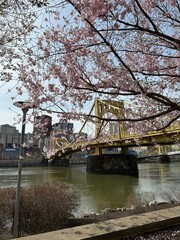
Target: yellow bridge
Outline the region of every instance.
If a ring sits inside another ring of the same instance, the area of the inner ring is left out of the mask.
[[[136,133],[133,133],[128,130],[124,122],[117,120],[120,119],[125,119],[125,110],[123,101],[118,102],[116,101],[112,101],[96,99],[91,109],[90,108],[89,116],[94,116],[95,136],[89,140],[86,138],[79,140],[78,139],[79,136],[83,135],[83,130],[88,121],[87,119],[82,126],[79,132],[78,137],[75,137],[73,141],[68,142],[66,138],[60,138],[52,137],[47,145],[47,148],[52,149],[56,153],[52,158],[59,155],[67,155],[75,151],[83,149],[94,149],[93,155],[101,155],[103,148],[117,147],[121,147],[121,154],[128,154],[128,147],[147,146],[155,146],[159,148],[159,153],[163,153],[162,146],[175,143],[180,142],[180,122],[177,122],[169,127],[160,131],[152,131],[147,133],[142,136]],[[107,115],[110,120],[110,114],[116,117],[117,121],[109,122],[101,120]],[[108,129],[110,131],[104,131]]]

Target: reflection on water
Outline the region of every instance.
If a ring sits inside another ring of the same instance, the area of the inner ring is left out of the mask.
[[[73,185],[80,191],[80,206],[79,213],[90,211],[98,211],[107,207],[111,207],[112,208],[125,206],[129,195],[136,197],[141,192],[153,192],[158,199],[158,194],[162,191],[169,191],[170,186],[179,186],[180,182],[180,163],[161,164],[153,163],[149,164],[139,164],[139,178],[127,176],[115,175],[105,175],[86,173],[85,166],[78,166],[69,168],[67,167],[24,167],[22,173],[22,185],[26,185],[38,184],[49,181],[62,181]],[[17,176],[17,168],[0,168],[0,187],[5,187],[16,186]]]

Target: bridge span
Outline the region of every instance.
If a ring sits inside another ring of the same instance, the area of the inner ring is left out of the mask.
[[[117,173],[133,175],[137,176],[138,174],[137,165],[135,156],[129,155],[128,150],[129,147],[146,146],[156,146],[159,150],[159,154],[162,154],[162,145],[172,144],[176,143],[180,141],[180,122],[177,122],[170,126],[162,130],[156,131],[152,131],[142,135],[128,131],[128,130],[124,122],[118,121],[111,123],[109,120],[109,123],[101,121],[101,120],[105,114],[110,113],[114,115],[119,119],[125,116],[124,109],[124,104],[121,100],[121,102],[102,100],[96,99],[90,111],[89,116],[92,112],[94,108],[95,112],[95,115],[97,118],[95,122],[95,133],[94,137],[89,139],[86,135],[83,139],[81,134],[88,121],[85,121],[78,135],[72,141],[68,141],[67,138],[60,138],[56,137],[50,138],[48,144],[46,143],[47,148],[52,151],[51,159],[62,158],[73,153],[73,152],[82,150],[83,149],[87,149],[91,153],[87,160],[87,169],[94,172]],[[102,150],[105,148],[109,148],[116,147],[121,148],[121,154],[118,155],[116,154],[106,156]],[[107,124],[109,124],[109,129],[116,129],[116,131],[110,131],[109,134],[104,134],[103,129],[107,128]],[[80,140],[79,140],[78,136],[81,136]]]

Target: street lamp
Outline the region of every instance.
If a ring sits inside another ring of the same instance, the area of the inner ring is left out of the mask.
[[[19,101],[14,103],[15,106],[21,108],[22,112],[23,112],[22,125],[20,143],[20,148],[18,164],[18,168],[17,183],[16,191],[15,206],[14,216],[13,225],[13,238],[17,238],[19,234],[19,211],[20,193],[21,181],[22,163],[22,159],[24,155],[24,149],[23,145],[24,143],[25,127],[26,119],[26,115],[29,109],[28,102],[26,101]]]

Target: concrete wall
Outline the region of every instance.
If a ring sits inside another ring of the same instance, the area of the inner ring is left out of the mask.
[[[46,233],[35,235],[14,239],[15,240],[88,240],[118,240],[135,235],[154,231],[171,226],[180,224],[180,216],[179,214],[180,210],[180,206],[171,208],[145,213],[137,215],[133,215],[128,217],[119,218],[97,223],[76,227]]]

